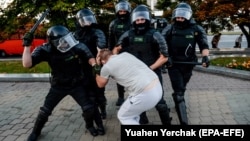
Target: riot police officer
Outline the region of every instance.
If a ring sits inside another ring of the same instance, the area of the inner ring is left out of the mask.
[[[124,0],[122,1],[121,1],[115,5],[115,10],[116,18],[113,20],[111,22],[109,26],[109,31],[108,44],[108,48],[112,51],[117,42],[120,36],[126,31],[130,29],[131,25],[130,19],[131,7],[130,3]],[[116,103],[116,106],[120,106],[124,101],[124,87],[118,84],[117,85],[118,95],[118,99]]]
[[[95,57],[98,53],[98,50],[105,48],[106,48],[106,39],[105,35],[103,31],[97,28],[97,22],[96,18],[94,14],[90,9],[86,8],[79,10],[76,15],[76,23],[77,29],[74,33],[75,38],[84,44],[85,43]],[[95,78],[92,73],[92,69],[91,66],[87,65],[86,66],[84,70],[87,75],[89,83],[88,84],[88,88],[91,99],[95,101],[100,109],[102,118],[105,119],[106,117],[106,109],[107,101],[105,95],[105,88],[99,88],[96,83]],[[97,125],[102,125],[102,121],[96,116],[96,117],[95,121]],[[86,64],[89,62],[85,61],[84,63]]]
[[[191,64],[197,62],[197,58],[195,48],[196,44],[199,44],[199,49],[202,55],[202,62],[203,67],[209,67],[209,61],[208,57],[209,53],[209,47],[205,30],[201,26],[197,25],[192,16],[192,11],[190,5],[181,1],[173,12],[173,24],[168,26],[163,29],[162,34],[165,38],[167,42],[168,46],[169,54],[173,61],[173,65],[168,68],[168,72],[174,92],[172,95],[174,101],[180,124],[184,125],[188,125],[188,120],[184,95],[186,88],[186,86],[190,79],[192,75],[192,71],[195,65]],[[186,64],[176,63],[179,62],[191,62],[190,64]]]
[[[94,103],[90,100],[84,85],[86,81],[82,68],[87,66],[83,66],[81,62],[85,59],[87,59],[90,65],[94,66],[96,63],[95,58],[90,51],[86,46],[75,39],[72,34],[66,27],[59,25],[50,27],[47,31],[47,35],[48,43],[42,45],[38,47],[30,54],[30,46],[32,42],[33,38],[33,34],[28,32],[24,35],[23,42],[24,49],[22,59],[23,65],[25,68],[29,68],[33,67],[43,61],[47,62],[51,69],[51,86],[48,93],[46,97],[43,105],[40,109],[32,132],[28,137],[28,141],[36,141],[40,134],[43,127],[48,120],[48,118],[52,113],[54,109],[61,100],[68,95],[72,96],[73,99],[81,106],[83,114],[82,114],[86,123],[86,128],[91,131],[92,135],[97,135],[98,132],[93,125],[94,112],[96,111]]]
[[[132,54],[142,61],[155,72],[158,76],[162,85],[162,79],[161,66],[168,61],[171,63],[171,60],[168,59],[168,54],[167,45],[165,40],[163,36],[157,31],[151,27],[150,23],[151,19],[151,15],[149,9],[146,5],[139,5],[131,12],[131,23],[133,28],[129,30],[122,34],[117,43],[119,46],[115,47],[114,52],[119,52],[119,50],[124,50]],[[171,124],[171,119],[169,115],[169,109],[163,96],[156,106],[156,108],[159,114],[161,121],[163,125],[167,125]],[[140,116],[140,124],[144,124],[148,123],[148,119],[144,111]]]

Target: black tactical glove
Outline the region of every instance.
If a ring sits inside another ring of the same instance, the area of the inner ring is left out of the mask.
[[[207,68],[208,67],[209,67],[210,62],[208,56],[203,56],[202,59],[202,64],[205,63]]]
[[[101,67],[101,65],[95,64],[92,68],[93,75],[95,76],[96,74],[100,75]]]
[[[25,34],[23,38],[23,43],[21,44],[25,47],[26,46],[30,46],[32,44],[34,36],[33,33],[28,32],[26,33]]]
[[[166,63],[166,66],[167,68],[172,66],[173,64],[172,58],[170,57],[168,57],[168,59]]]

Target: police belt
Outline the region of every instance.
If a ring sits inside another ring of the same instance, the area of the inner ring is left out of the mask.
[[[55,77],[52,76],[51,78],[51,82],[52,86],[56,85],[58,86],[62,86],[69,87],[77,85],[82,83],[83,81],[83,76],[73,77],[69,78]]]

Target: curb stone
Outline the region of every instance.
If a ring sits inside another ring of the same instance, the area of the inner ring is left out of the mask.
[[[14,74],[0,74],[0,82],[49,82],[50,76],[50,74],[48,73],[24,73],[20,74],[16,73]],[[201,66],[196,66],[194,69],[194,70],[199,71],[206,72],[214,74],[224,75],[225,76],[237,78],[241,79],[250,80],[250,71],[239,70],[222,67],[214,66],[210,66],[207,68],[205,68]]]

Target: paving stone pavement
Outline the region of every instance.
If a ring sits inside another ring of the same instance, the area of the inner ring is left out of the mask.
[[[185,97],[186,101],[189,120],[190,125],[230,125],[245,124],[250,125],[250,81],[227,76],[198,71],[194,71],[193,76],[188,84]],[[49,82],[0,82],[0,141],[25,141],[32,129],[40,106],[42,105],[49,87]],[[108,100],[107,111],[107,119],[103,120],[106,130],[106,134],[103,136],[92,137],[85,129],[85,124],[81,115],[81,109],[71,97],[66,97],[55,109],[42,131],[39,141],[120,141],[120,124],[117,118],[117,110],[120,108],[114,105],[117,99],[116,83],[111,79],[106,88],[106,96]],[[172,124],[177,125],[179,124],[171,95],[172,91],[171,85],[167,74],[163,74],[164,82],[164,89],[165,93],[164,97],[168,104],[170,109],[170,114],[173,119]],[[161,124],[157,111],[154,109],[148,111],[147,114],[150,121],[149,125],[154,125]]]

